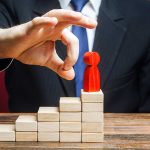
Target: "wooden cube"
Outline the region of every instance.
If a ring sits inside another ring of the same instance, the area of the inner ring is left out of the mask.
[[[81,142],[81,133],[79,132],[80,133],[76,132],[60,132],[60,142]]]
[[[98,103],[96,102],[101,103],[103,103],[104,99],[104,95],[102,91],[101,90],[98,92],[84,92],[82,89],[81,92],[81,101],[83,102],[94,103]]]
[[[97,142],[103,142],[104,140],[104,134],[102,133],[82,133],[82,142],[90,142],[88,143]]]
[[[61,97],[60,100],[60,111],[63,112],[69,112],[67,111],[72,112],[81,112],[81,103],[80,98],[74,97]]]
[[[38,122],[38,132],[42,132],[46,131],[51,132],[59,132],[59,122]]]
[[[17,118],[16,123],[16,131],[37,131],[37,125],[36,116],[32,115],[21,115]]]
[[[81,132],[81,122],[60,122],[60,131],[71,132]]]
[[[70,112],[72,113],[68,112],[61,112],[60,115],[60,122],[81,122],[81,112]]]
[[[104,124],[102,123],[97,123],[89,122],[91,123],[83,122],[82,125],[82,132],[87,133],[94,133],[103,132],[104,130]]]
[[[37,141],[37,132],[16,132],[16,141]]]
[[[103,112],[82,112],[82,122],[98,122],[103,123],[104,119],[104,116]]]
[[[103,103],[82,103],[82,111],[85,112],[103,112]]]
[[[38,132],[38,141],[44,141],[55,142],[59,142],[59,132]]]
[[[38,113],[38,121],[39,121],[52,122],[50,121],[57,122],[58,121],[59,123],[59,108],[57,107],[40,107]]]
[[[0,124],[0,141],[15,141],[15,125],[11,124]]]

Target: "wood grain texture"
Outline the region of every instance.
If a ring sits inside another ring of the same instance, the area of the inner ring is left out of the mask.
[[[61,97],[59,102],[60,106],[59,104],[60,108],[60,112],[81,112],[81,102],[80,98],[74,97]]]
[[[55,142],[59,142],[59,132],[38,132],[38,141],[44,141]]]
[[[61,143],[55,142],[57,143],[49,142],[0,142],[0,149],[5,150],[36,150],[61,150],[70,150],[68,149],[77,150],[85,149],[88,150],[94,150],[113,149],[117,150],[124,149],[138,149],[140,150],[145,149],[149,150],[150,146],[150,115],[149,113],[145,113],[141,114],[140,113],[136,114],[119,114],[107,113],[109,114],[105,114],[104,121],[104,132],[105,134],[104,139],[104,143]],[[16,119],[21,113],[17,114],[2,113],[1,115],[0,113],[0,123],[7,124],[14,124]]]
[[[59,121],[59,108],[57,107],[40,107],[38,113],[38,121],[50,122],[53,121],[51,122],[55,122]]]
[[[94,103],[95,102],[99,102],[103,103],[104,99],[104,95],[102,91],[101,90],[98,92],[84,92],[82,89],[81,92],[81,101],[84,102],[89,102]]]
[[[16,123],[16,131],[37,131],[37,121],[36,116],[32,115],[21,115],[17,118]]]
[[[85,112],[103,112],[103,103],[82,103],[82,111]]]
[[[60,132],[60,142],[68,142],[66,143],[71,142],[81,142],[81,132],[77,133],[78,132]]]
[[[103,123],[104,119],[104,116],[103,112],[82,112],[82,122],[98,122]]]
[[[37,132],[16,132],[16,141],[37,141]]]
[[[104,134],[102,133],[82,133],[82,142],[89,142],[87,143],[96,142],[103,142],[104,140]]]
[[[81,132],[81,122],[60,122],[60,132]]]
[[[38,132],[41,132],[45,131],[46,133],[46,131],[51,132],[59,132],[59,122],[38,122]]]
[[[105,131],[104,130],[104,124],[102,123],[90,123],[92,122],[88,123],[84,122],[82,124],[82,132],[85,133],[90,133],[95,132],[96,133]]]
[[[60,122],[81,122],[81,112],[71,112],[73,113],[67,112],[60,112]]]

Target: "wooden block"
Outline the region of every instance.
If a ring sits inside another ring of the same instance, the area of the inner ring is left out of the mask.
[[[17,118],[16,123],[16,131],[37,131],[37,125],[36,116],[32,115],[21,115]]]
[[[59,132],[59,122],[38,122],[38,131],[41,132],[45,131],[52,132]]]
[[[103,112],[82,112],[82,122],[98,122],[103,123],[103,122],[104,118],[103,120],[104,116]]]
[[[15,141],[15,125],[9,124],[0,124],[0,141]]]
[[[81,132],[81,122],[60,122],[60,131],[71,132]]]
[[[82,103],[82,111],[85,112],[103,112],[103,103]]]
[[[81,142],[81,133],[73,132],[60,132],[60,142]]]
[[[90,143],[95,142],[103,142],[104,140],[104,134],[102,133],[82,133],[82,142],[92,142]]]
[[[46,141],[55,142],[59,142],[59,132],[38,132],[38,141]]]
[[[87,133],[94,133],[103,132],[104,130],[104,124],[102,123],[89,123],[83,122],[82,125],[82,132]]]
[[[40,107],[38,113],[38,121],[39,121],[52,122],[50,121],[57,122],[58,121],[59,123],[59,111],[58,107]]]
[[[81,103],[80,98],[74,97],[61,97],[60,100],[60,111],[63,112],[69,112],[67,111],[72,112],[81,112]]]
[[[82,89],[81,92],[81,101],[84,102],[94,103],[98,102],[103,103],[104,99],[104,95],[102,91],[101,90],[98,92],[84,92]]]
[[[37,141],[37,132],[16,132],[16,141]]]
[[[81,112],[71,112],[73,113],[67,112],[61,112],[60,115],[60,122],[81,122]]]

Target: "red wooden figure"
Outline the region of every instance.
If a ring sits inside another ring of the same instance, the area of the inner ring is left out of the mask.
[[[87,65],[84,72],[83,87],[84,91],[87,92],[96,92],[100,90],[100,73],[97,65],[98,65],[100,61],[100,57],[98,53],[96,52],[87,52],[85,53],[83,58],[86,65]]]

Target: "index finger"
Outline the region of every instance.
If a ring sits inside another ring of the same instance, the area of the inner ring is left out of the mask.
[[[66,71],[71,69],[76,62],[78,58],[79,52],[79,41],[77,37],[71,32],[67,29],[64,29],[62,33],[61,38],[62,42],[67,46],[67,55],[64,61],[64,66],[63,66]]]
[[[97,21],[93,19],[86,16],[85,16],[79,12],[77,12],[69,10],[60,9],[57,9],[50,11],[43,16],[50,17],[55,17],[57,18],[59,22],[64,22],[69,25],[71,25],[71,24],[80,26],[90,28],[95,28],[97,25]]]

